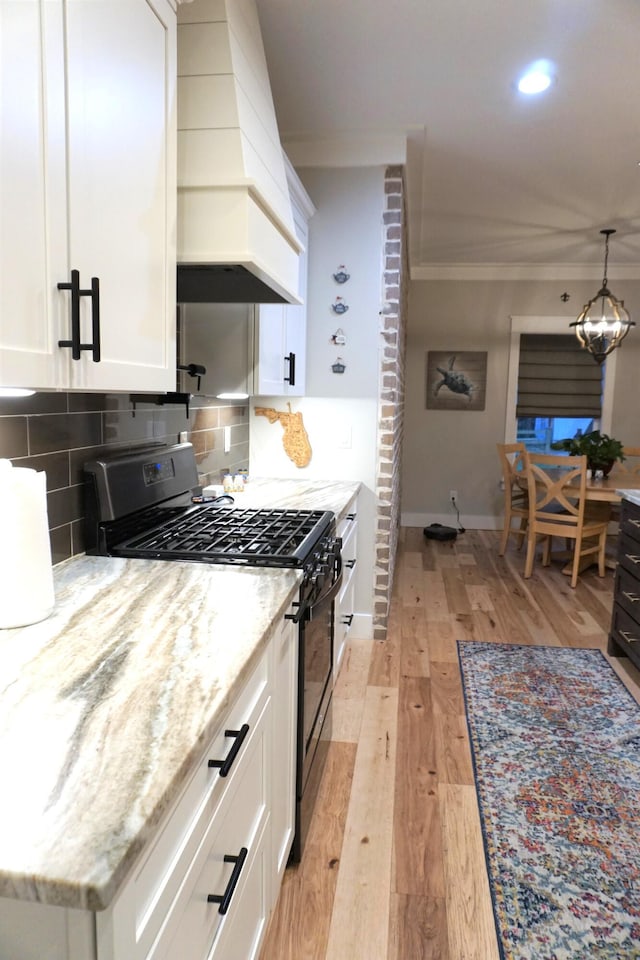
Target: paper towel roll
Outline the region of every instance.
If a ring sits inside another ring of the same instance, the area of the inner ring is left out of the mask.
[[[39,622],[49,616],[55,605],[46,498],[46,474],[32,469],[13,467],[11,461],[0,459],[0,628],[14,628]]]

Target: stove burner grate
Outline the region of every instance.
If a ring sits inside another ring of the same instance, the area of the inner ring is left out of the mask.
[[[319,511],[273,510],[229,508],[212,505],[203,505],[166,520],[144,534],[134,536],[119,543],[115,552],[122,556],[129,556],[242,563],[289,566],[302,566],[312,552],[314,545],[331,526],[332,514]]]

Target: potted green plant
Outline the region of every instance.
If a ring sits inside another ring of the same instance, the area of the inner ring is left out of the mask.
[[[622,442],[597,430],[556,441],[551,444],[551,450],[563,450],[572,455],[586,455],[589,469],[593,471],[598,470],[605,476],[609,473],[616,460],[624,461],[623,446]]]

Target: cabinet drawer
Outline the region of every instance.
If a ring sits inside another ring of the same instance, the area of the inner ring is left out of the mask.
[[[626,534],[619,534],[618,543],[618,559],[620,564],[633,576],[640,580],[640,541],[633,539]]]
[[[357,514],[354,502],[353,509],[350,508],[346,515],[341,519],[337,525],[337,535],[342,538],[343,546],[345,545],[349,537],[351,531],[357,529]]]
[[[637,578],[626,570],[623,566],[619,565],[616,572],[615,591],[615,598],[616,604],[622,608],[636,623],[636,625],[640,624],[640,583]]]
[[[354,613],[354,598],[355,586],[353,577],[351,577],[341,592],[336,609],[334,640],[334,681],[337,679],[345,648],[347,637],[353,621]]]
[[[343,563],[344,575],[345,580],[352,573],[356,563],[357,553],[357,523],[355,522],[345,526],[345,531],[342,537],[342,544],[341,551]]]
[[[622,505],[622,515],[620,525],[620,533],[627,536],[640,543],[640,507],[625,500]]]
[[[611,629],[609,641],[609,655],[627,654],[638,666],[640,662],[640,625],[616,602],[613,609]]]
[[[152,944],[177,893],[182,879],[213,817],[229,792],[235,789],[234,782],[243,767],[255,737],[258,722],[268,698],[268,660],[264,656],[216,733],[172,813],[158,833],[158,837],[123,892],[124,897],[133,898],[133,913],[135,929],[136,956],[144,956]],[[209,766],[209,759],[219,761],[227,757],[236,739],[225,736],[227,730],[240,731],[245,723],[249,729],[226,776],[222,776],[219,768]]]
[[[202,960],[207,957],[223,926],[238,914],[238,907],[254,861],[257,844],[268,818],[268,741],[266,735],[270,704],[269,699],[255,728],[254,735],[238,770],[238,774],[208,826],[190,865],[183,872],[184,879],[177,896],[171,905],[160,933],[145,960]],[[226,894],[229,899],[228,905],[209,901],[209,897],[223,898]]]
[[[269,827],[268,822],[256,839],[255,847],[252,860],[247,859],[246,867],[236,889],[233,907],[220,925],[212,952],[206,955],[207,960],[254,960],[258,956],[265,931],[269,912]],[[175,955],[181,958],[182,954]]]

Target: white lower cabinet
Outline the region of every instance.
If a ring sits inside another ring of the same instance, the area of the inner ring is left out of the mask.
[[[0,898],[0,960],[254,960],[258,955],[268,920],[276,900],[293,838],[295,801],[295,751],[297,687],[297,629],[290,620],[282,620],[261,659],[222,720],[210,744],[150,842],[107,910],[95,913]]]
[[[338,524],[338,534],[342,539],[343,584],[336,604],[335,617],[334,644],[334,659],[333,663],[334,679],[337,678],[344,652],[348,635],[353,623],[355,612],[355,578],[354,573],[357,561],[357,498],[349,507],[348,512]]]
[[[269,908],[268,898],[269,880],[266,869],[264,850],[269,809],[267,791],[268,743],[265,734],[266,706],[243,760],[239,778],[232,789],[226,792],[223,806],[210,821],[206,833],[181,885],[179,892],[155,944],[146,956],[146,960],[202,960],[206,957],[221,958],[225,956],[222,944],[230,938],[223,933],[228,925],[237,933],[241,930],[251,944],[263,928]],[[238,955],[250,957],[250,952],[243,951]]]

